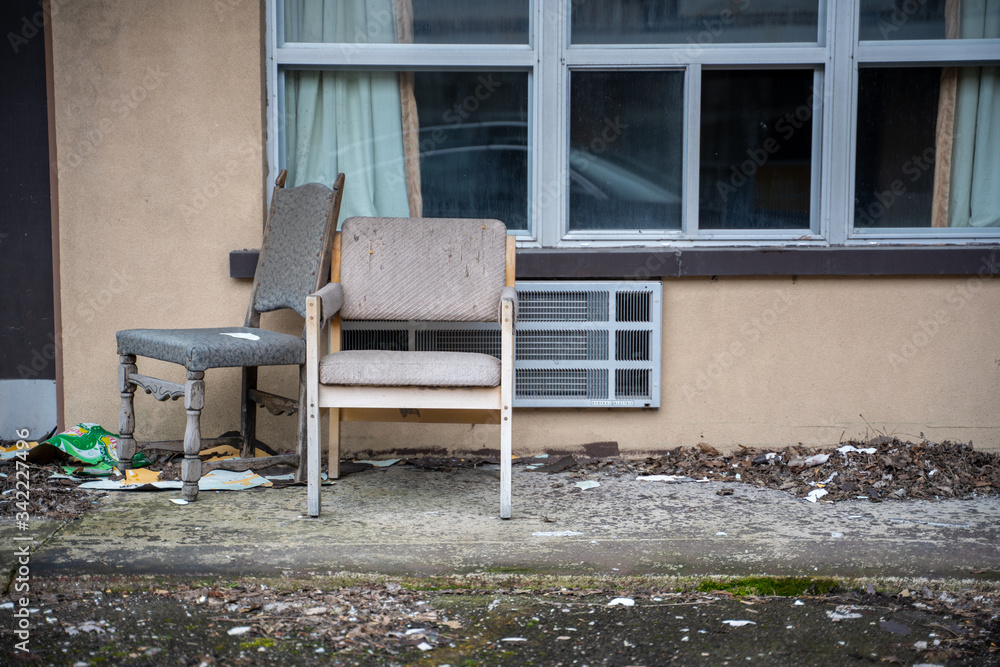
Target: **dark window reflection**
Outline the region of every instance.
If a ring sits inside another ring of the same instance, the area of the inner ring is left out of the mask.
[[[528,209],[527,74],[508,72],[415,72],[414,89],[420,127],[420,158],[424,217],[498,218],[510,229],[528,229]]]
[[[569,226],[571,230],[611,229],[618,230],[649,229],[679,229],[681,225],[681,193],[683,158],[683,73],[676,71],[660,72],[574,72],[571,77],[570,124],[570,199]]]
[[[702,229],[780,229],[809,227],[813,112],[813,70],[785,70],[781,71],[703,71],[700,165],[699,224]]]

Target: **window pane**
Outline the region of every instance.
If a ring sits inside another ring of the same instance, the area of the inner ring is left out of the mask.
[[[1000,4],[994,0],[951,2],[944,0],[860,0],[859,36],[861,40],[900,40],[994,38],[1000,37]]]
[[[810,224],[810,203],[813,97],[813,70],[758,71],[703,71],[700,164],[699,226],[703,229],[763,229],[808,228]]]
[[[330,184],[338,172],[346,172],[349,185],[345,190],[340,219],[354,215],[498,218],[511,229],[527,229],[527,74],[515,72],[414,72],[290,71],[285,74],[286,96],[284,114],[285,163],[289,186],[315,181]]]
[[[627,44],[688,43],[694,48],[716,43],[817,42],[818,0],[675,0],[667,3],[662,0],[588,0],[572,2],[572,43],[577,44]]]
[[[283,0],[285,42],[366,43],[470,44],[528,44],[530,0],[491,0],[487,3],[471,2],[467,0]]]
[[[858,123],[854,225],[861,229],[910,227],[957,228],[1000,226],[1000,190],[997,186],[1000,163],[1000,67],[908,68],[865,68],[859,71]]]
[[[570,111],[570,197],[569,226],[571,230],[614,229],[679,229],[681,225],[681,201],[683,125],[683,73],[678,71],[662,72],[586,72],[572,72]]]
[[[423,216],[428,217],[467,217],[500,219],[510,229],[527,230],[528,138],[528,78],[525,72],[416,72],[415,89],[420,125],[420,162],[423,187]]]

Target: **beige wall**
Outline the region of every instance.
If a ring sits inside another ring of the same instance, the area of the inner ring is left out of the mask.
[[[115,330],[126,328],[230,325],[242,322],[250,284],[228,278],[228,251],[258,245],[265,198],[261,12],[254,2],[92,0],[85,3],[61,3],[53,19],[55,95],[57,129],[66,422],[95,421],[117,429]],[[633,454],[705,441],[718,446],[824,445],[878,431],[909,438],[972,440],[978,447],[1000,451],[1000,281],[969,278],[668,279],[664,284],[662,408],[655,410],[519,410],[514,425],[515,451],[525,454],[609,440]],[[363,453],[413,449],[466,451],[495,446],[495,427],[347,424],[344,450]],[[238,372],[209,371],[203,432],[209,437],[238,426]],[[181,438],[184,422],[180,403],[160,404],[141,394],[136,400],[139,439]],[[294,420],[261,415],[261,438],[282,448],[293,447]],[[295,375],[290,369],[265,369],[261,386],[292,394]],[[178,369],[140,359],[140,371],[180,380]],[[302,325],[295,315],[264,319],[294,333]]]
[[[66,424],[92,420],[117,431],[115,330],[136,327],[185,327],[242,324],[248,300],[249,283],[228,278],[228,252],[259,245],[264,207],[263,98],[260,6],[252,1],[216,3],[197,0],[90,0],[59,3],[52,20],[59,191],[65,414]],[[140,438],[180,438],[185,420],[181,403],[160,404],[143,395],[136,402]],[[223,370],[210,374],[205,433],[235,426],[231,417],[238,409],[235,371]],[[184,378],[176,367],[140,360],[140,371],[178,380]]]
[[[579,449],[582,443],[616,441],[621,451],[636,454],[703,441],[727,450],[736,446],[830,445],[844,439],[884,433],[904,439],[971,440],[978,448],[1000,451],[1000,279],[964,278],[746,278],[665,280],[661,409],[655,410],[516,410],[513,448],[520,454]],[[413,425],[401,426],[347,424],[347,447],[378,452],[398,443],[415,449],[455,446],[466,448],[495,447],[495,427]]]

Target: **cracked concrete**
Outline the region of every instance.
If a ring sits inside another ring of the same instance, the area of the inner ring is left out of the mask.
[[[305,517],[305,487],[202,493],[195,504],[173,505],[174,492],[111,493],[83,518],[55,531],[49,522],[34,522],[32,532],[39,544],[31,559],[32,575],[117,574],[242,575],[304,574],[348,571],[404,575],[497,572],[554,574],[775,575],[1000,580],[1000,498],[940,501],[809,503],[780,492],[736,484],[639,482],[633,478],[594,474],[601,486],[581,491],[567,474],[545,475],[514,467],[514,519],[498,519],[498,473],[488,467],[447,472],[426,471],[398,465],[351,474],[323,488],[323,515],[315,519]],[[725,497],[715,494],[723,486],[735,492]],[[2,526],[6,542],[14,526]],[[535,535],[553,532],[579,533],[560,536]]]

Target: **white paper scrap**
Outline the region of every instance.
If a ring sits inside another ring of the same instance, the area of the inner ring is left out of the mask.
[[[723,620],[722,622],[733,627],[740,627],[748,625],[755,625],[756,623],[750,620]]]
[[[862,615],[858,613],[848,612],[838,612],[827,610],[826,614],[830,619],[832,621],[838,621],[852,619],[862,618]]]
[[[247,633],[251,630],[251,626],[237,626],[228,630],[228,635],[233,636],[237,636],[242,635]]]
[[[651,481],[672,483],[687,482],[695,481],[693,479],[687,476],[669,475],[641,475],[636,477],[636,481]]]
[[[838,448],[837,451],[845,456],[849,453],[853,452],[869,454],[873,454],[877,451],[875,447],[863,448],[857,448],[851,445],[845,445],[845,446]]]
[[[575,486],[579,488],[584,490],[592,488],[599,487],[600,483],[596,481],[592,480],[585,480],[576,483]]]
[[[501,641],[508,642],[527,642],[528,640],[527,638],[517,637],[505,637],[507,638],[502,638]]]
[[[607,606],[634,606],[635,604],[634,599],[622,597],[618,597],[610,601]]]
[[[817,503],[818,499],[828,494],[828,491],[825,489],[813,489],[805,498],[806,500],[813,503]]]
[[[220,335],[224,335],[229,336],[236,338],[254,341],[260,340],[260,337],[254,334],[241,332],[221,332]]]
[[[386,467],[391,466],[400,461],[400,459],[396,459],[376,460],[358,460],[354,463],[367,464],[378,467]]]
[[[189,501],[183,499],[171,498],[170,501],[171,502],[178,505],[185,505],[189,504]]]

